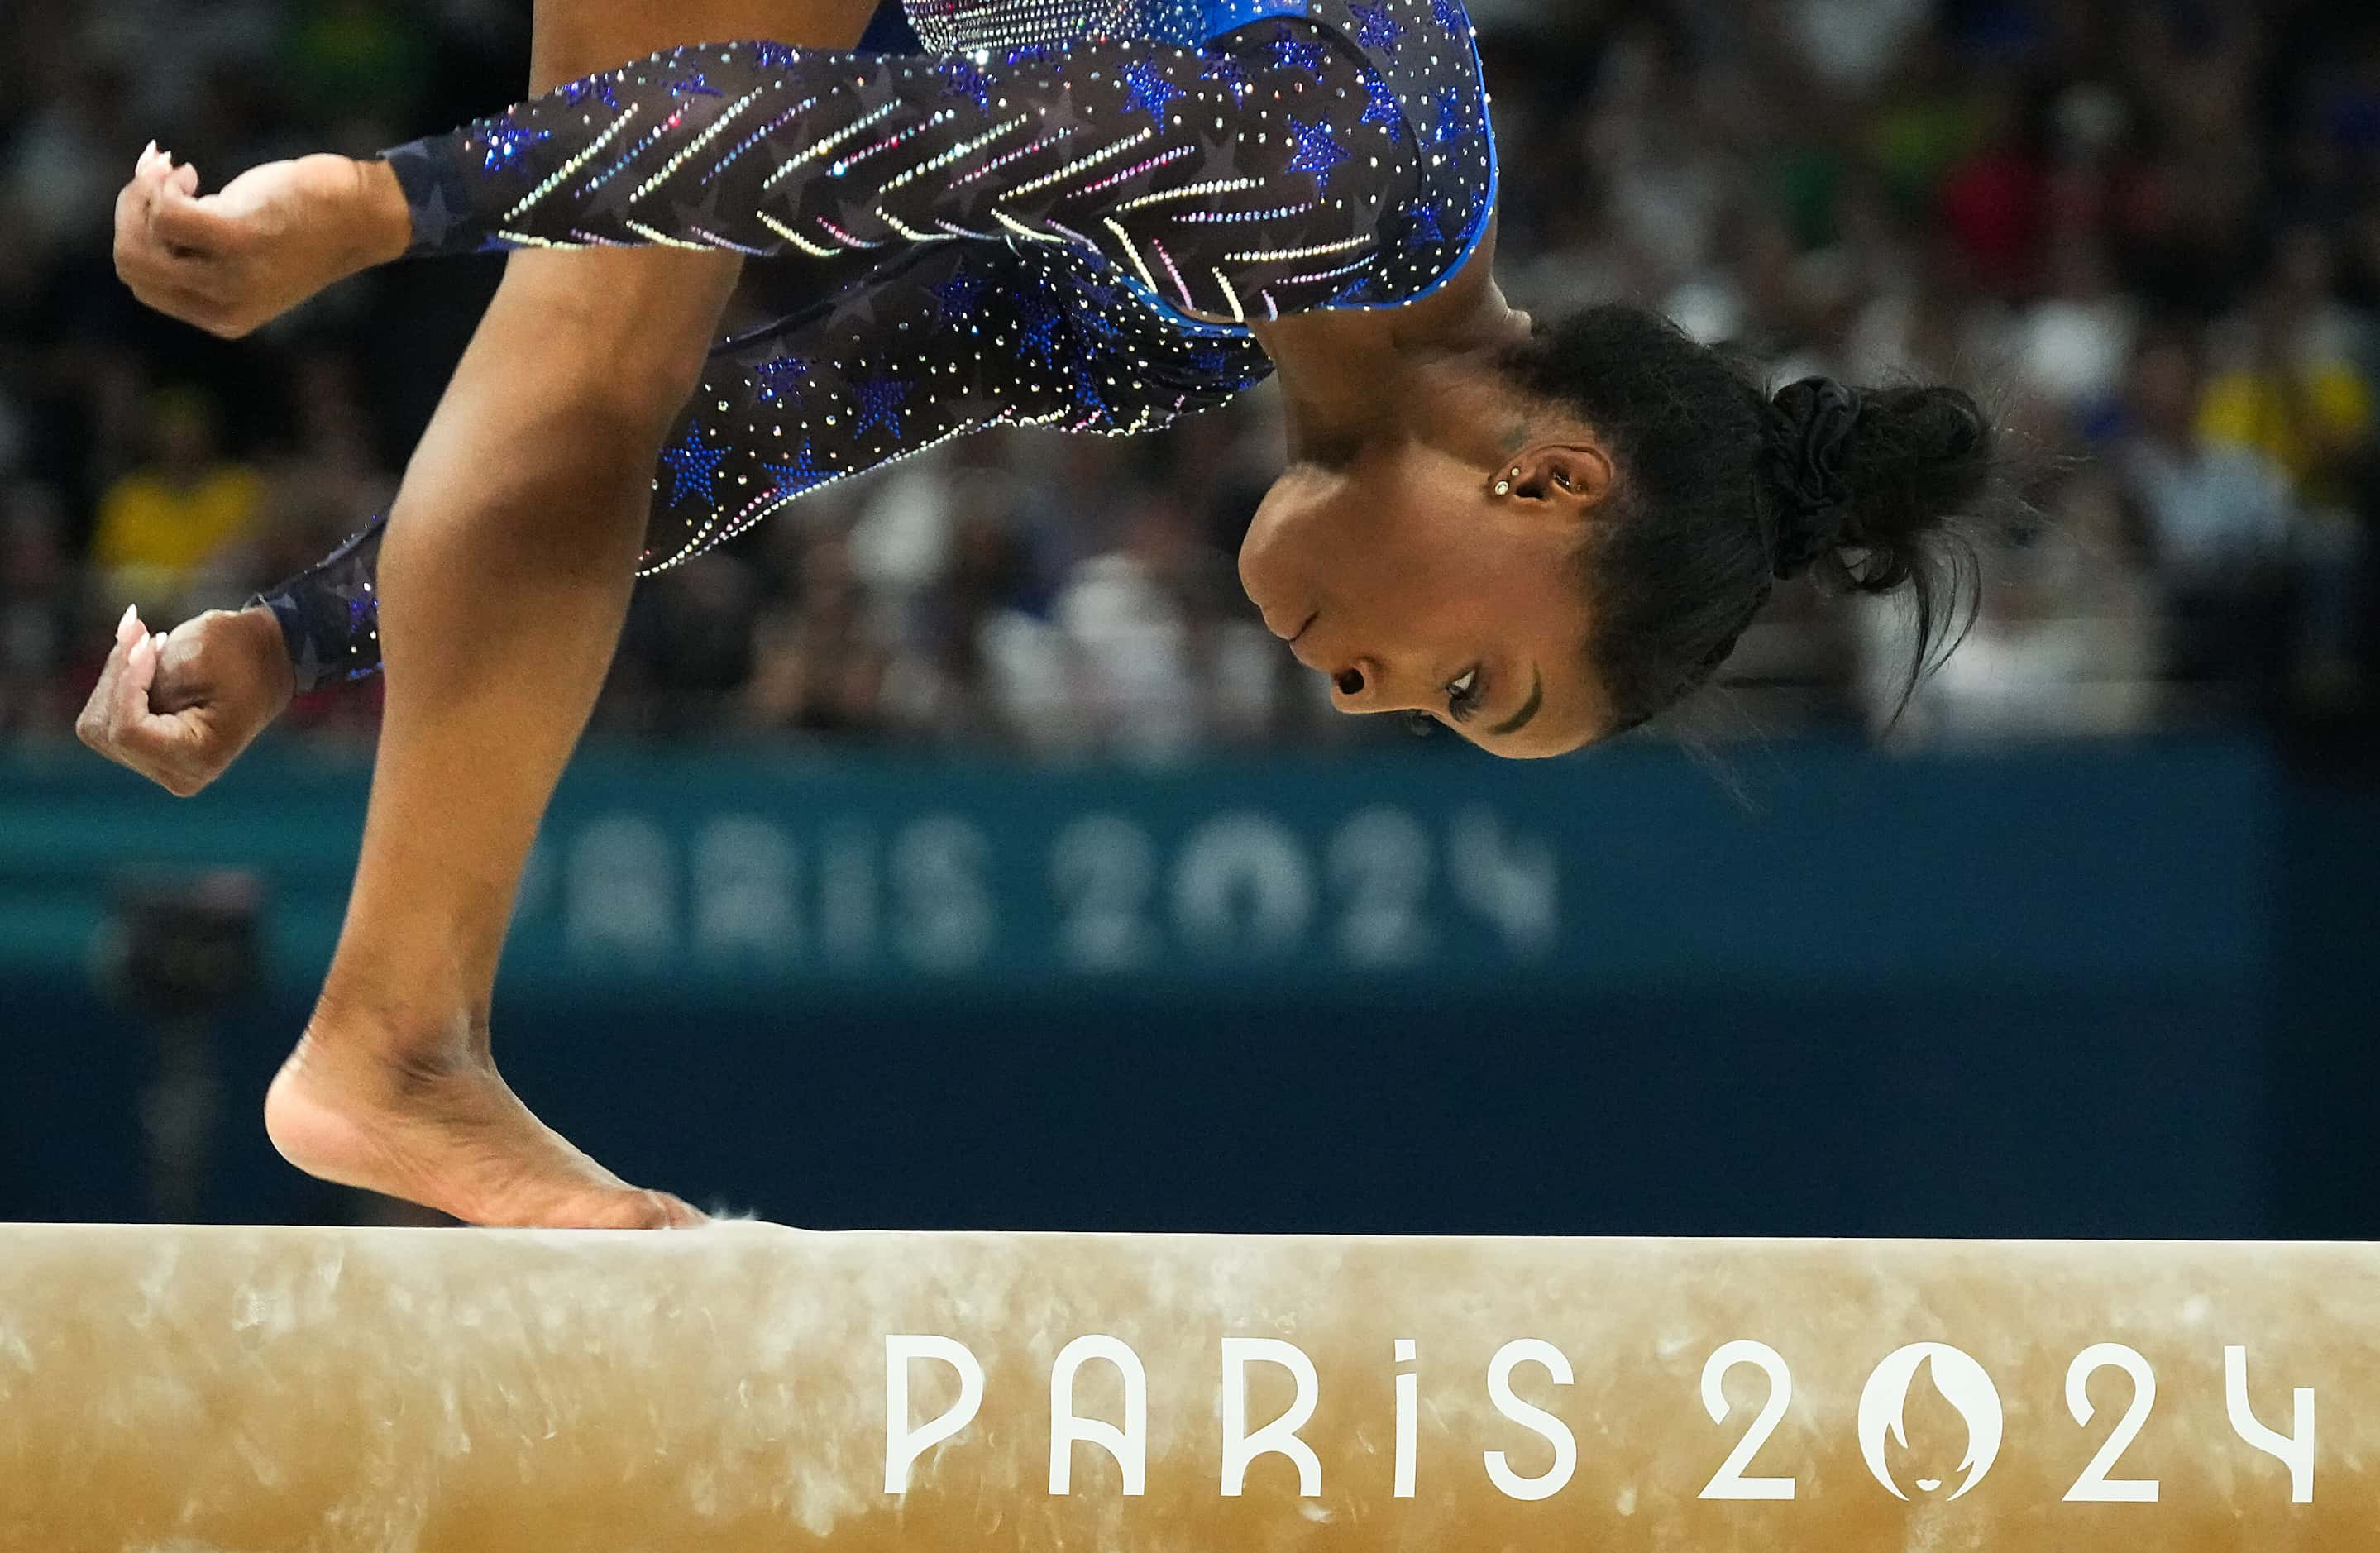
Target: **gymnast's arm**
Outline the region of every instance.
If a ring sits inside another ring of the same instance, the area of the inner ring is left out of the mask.
[[[244,333],[346,275],[393,259],[512,248],[674,244],[799,261],[964,239],[1087,248],[1184,311],[1237,322],[1326,304],[1358,275],[1413,187],[1415,137],[1397,101],[1352,45],[1309,23],[1232,33],[1229,52],[1195,53],[1143,42],[1087,41],[934,61],[747,42],[688,46],[577,81],[497,115],[360,163],[322,155],[256,169],[204,200],[170,190],[153,219],[159,237],[207,262],[186,269],[179,295],[159,304],[220,334]]]
[[[1141,42],[1087,42],[1018,49],[1000,59],[926,61],[746,43],[686,47],[577,82],[495,116],[391,152],[385,160],[406,198],[407,253],[420,255],[520,246],[684,243],[772,257],[813,256],[964,238],[1095,246],[1160,290],[1172,279],[1152,248],[1206,260],[1258,249],[1293,226],[1306,235],[1369,235],[1397,190],[1353,167],[1355,142],[1382,132],[1355,116],[1368,106],[1366,64],[1328,32],[1300,28],[1284,45],[1210,56]]]
[[[836,334],[841,315],[828,307],[782,330],[771,359],[755,370],[717,358],[674,434],[658,479],[644,570],[670,566],[750,526],[818,488],[999,421],[1014,407],[986,388],[978,367],[915,403],[888,404],[831,364],[841,342],[856,359],[880,358],[947,322],[950,309],[963,301],[981,324],[1001,332],[1027,330],[1016,301],[955,253],[918,267],[901,286],[881,288],[870,303],[872,344],[850,344]],[[247,665],[242,679],[280,691],[272,714],[295,695],[364,680],[381,669],[377,572],[384,520],[377,516],[324,560],[253,599],[246,613],[215,624],[238,627],[238,640],[213,643],[218,655],[273,656],[268,666]],[[722,436],[721,421],[807,424],[791,441],[752,445]],[[700,410],[724,402],[736,407],[735,416],[706,418]],[[703,450],[702,461],[672,463],[687,444]],[[248,620],[267,615],[278,631],[259,635]],[[889,443],[870,431],[879,421],[896,429]],[[698,499],[706,490],[721,504],[715,507]]]

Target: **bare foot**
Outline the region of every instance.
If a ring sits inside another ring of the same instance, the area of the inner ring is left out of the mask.
[[[430,1061],[400,1062],[379,1057],[357,1043],[326,1044],[310,1031],[282,1068],[264,1101],[267,1134],[285,1159],[311,1176],[431,1207],[468,1222],[491,1226],[621,1229],[683,1228],[705,1223],[703,1216],[673,1195],[632,1188],[539,1121],[509,1088],[485,1054],[460,1053]]]

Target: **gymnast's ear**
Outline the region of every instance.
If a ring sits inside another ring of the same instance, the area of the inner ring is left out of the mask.
[[[1601,508],[1609,497],[1616,475],[1611,455],[1599,441],[1572,434],[1561,440],[1532,443],[1513,458],[1511,467],[1520,472],[1512,480],[1512,496],[1517,500],[1544,504],[1572,516],[1583,516]]]

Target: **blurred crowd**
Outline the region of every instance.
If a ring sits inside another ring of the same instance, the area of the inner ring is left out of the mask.
[[[1777,375],[1959,382],[1980,389],[2012,431],[2030,514],[1988,565],[1985,602],[1965,644],[1888,736],[1919,743],[2349,717],[2374,703],[2380,382],[2380,12],[2297,0],[1475,0],[1508,176],[1502,245],[1515,301],[1543,312],[1621,296],[1658,305],[1705,340],[1732,342]],[[0,739],[64,737],[126,602],[159,625],[242,597],[310,562],[385,502],[493,279],[492,260],[398,267],[340,288],[253,339],[229,346],[144,314],[113,281],[106,248],[113,195],[152,137],[211,178],[304,149],[363,152],[513,100],[526,47],[526,5],[510,0],[96,0],[0,8]],[[821,493],[732,549],[645,585],[598,722],[621,734],[929,741],[1138,754],[1352,736],[1238,600],[1231,560],[1281,445],[1269,394],[1160,438],[1114,441],[1002,432]],[[1705,730],[1884,729],[1908,651],[1893,609],[1824,605],[1797,584],[1747,639],[1723,686],[1684,720]],[[370,688],[310,699],[297,718],[330,737],[370,728]]]

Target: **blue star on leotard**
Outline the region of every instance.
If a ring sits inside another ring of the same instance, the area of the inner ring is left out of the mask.
[[[1440,89],[1437,98],[1438,120],[1433,138],[1436,144],[1443,146],[1459,140],[1469,134],[1472,128],[1470,105],[1466,94],[1457,87],[1448,86]]]
[[[937,299],[942,322],[954,326],[963,322],[973,311],[990,283],[987,277],[976,273],[963,257],[948,277],[939,285],[927,289]]]
[[[668,83],[668,88],[674,97],[698,95],[719,97],[723,93],[710,83],[706,72],[696,71]]]
[[[993,87],[991,79],[973,61],[964,57],[953,57],[943,62],[937,69],[944,83],[941,94],[946,99],[963,98],[974,101],[981,111],[989,113]]]
[[[793,46],[772,42],[760,42],[753,46],[753,61],[762,69],[783,69],[796,64],[801,56],[800,51]]]
[[[1238,387],[1246,387],[1255,370],[1245,354],[1210,347],[1193,351],[1184,358],[1184,365],[1200,377],[1215,380]]]
[[[609,73],[566,83],[563,89],[565,103],[574,106],[582,103],[591,94],[599,98],[607,109],[617,113],[619,108],[615,78]]]
[[[514,126],[499,126],[488,128],[484,133],[486,149],[483,160],[483,171],[493,173],[508,166],[530,146],[551,139],[551,131]]]
[[[872,378],[857,383],[858,410],[854,421],[853,435],[863,435],[871,430],[880,428],[897,438],[901,432],[900,418],[903,405],[914,390],[914,383],[889,378]]]
[[[836,471],[820,468],[814,462],[810,441],[805,439],[795,460],[788,464],[762,464],[761,467],[773,480],[771,495],[787,497],[798,496],[837,478]]]
[[[1369,275],[1359,275],[1342,289],[1330,298],[1330,306],[1342,307],[1360,304],[1368,300],[1371,293],[1372,280]]]
[[[1005,63],[1012,67],[1024,64],[1045,62],[1056,56],[1060,51],[1052,43],[1040,42],[1022,45],[1011,49],[1005,56]]]
[[[787,355],[760,363],[751,369],[751,375],[760,400],[771,406],[782,406],[795,399],[809,375],[808,362]]]
[[[729,456],[729,449],[708,447],[699,426],[689,426],[685,442],[671,446],[662,454],[662,462],[673,474],[673,491],[667,504],[674,509],[692,494],[698,493],[706,504],[716,505],[715,480],[720,467]]]
[[[1449,31],[1458,35],[1466,34],[1469,29],[1468,18],[1458,0],[1434,0],[1433,9],[1437,21]]]
[[[1353,4],[1349,11],[1356,23],[1355,42],[1364,49],[1384,51],[1391,58],[1395,57],[1405,30],[1385,5]]]
[[[1035,353],[1045,367],[1053,364],[1057,353],[1059,334],[1064,322],[1064,312],[1039,291],[1027,292],[1021,299],[1020,311],[1022,320],[1021,343]]]
[[[1368,100],[1365,110],[1358,121],[1359,125],[1382,124],[1392,127],[1402,123],[1403,118],[1402,105],[1394,90],[1378,74],[1367,74],[1365,83]]]
[[[1166,111],[1174,101],[1187,93],[1166,78],[1158,65],[1151,60],[1138,60],[1127,67],[1122,74],[1130,90],[1124,107],[1125,113],[1145,110],[1161,128]]]
[[[1221,55],[1213,59],[1201,73],[1200,79],[1220,81],[1232,92],[1235,104],[1243,104],[1253,87],[1245,67],[1236,56]]]
[[[1078,276],[1075,281],[1079,295],[1074,315],[1086,333],[1099,339],[1113,340],[1123,337],[1126,332],[1120,319],[1124,303],[1117,286],[1103,284],[1087,276]]]
[[[1291,173],[1303,172],[1316,176],[1318,189],[1327,192],[1330,172],[1349,160],[1350,154],[1332,136],[1328,121],[1309,126],[1293,116],[1288,119],[1291,134],[1297,146],[1296,155],[1284,170]]]
[[[1440,244],[1447,241],[1441,214],[1438,207],[1425,203],[1414,208],[1412,234],[1414,240]]]
[[[1269,48],[1275,66],[1282,70],[1295,70],[1318,77],[1329,57],[1330,51],[1327,45],[1318,42],[1299,37],[1294,29],[1285,23],[1281,26],[1278,36]]]

